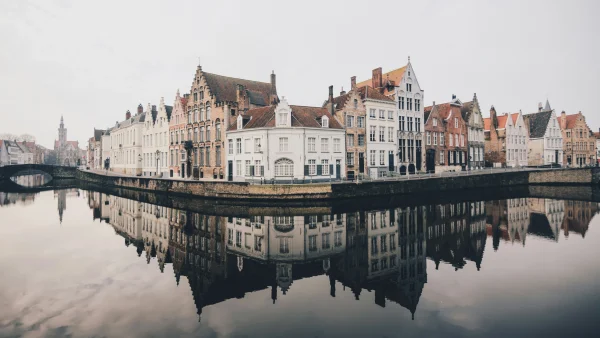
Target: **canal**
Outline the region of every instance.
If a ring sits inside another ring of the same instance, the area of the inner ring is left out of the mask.
[[[384,208],[356,203],[344,208],[323,206],[239,207],[211,202],[180,202],[161,203],[169,198],[147,194],[108,193],[74,188],[33,193],[0,192],[0,337],[9,337],[339,337],[511,337],[596,336],[600,306],[600,240],[598,203],[584,200],[562,200],[527,196],[496,200],[451,199],[419,204],[401,202]]]

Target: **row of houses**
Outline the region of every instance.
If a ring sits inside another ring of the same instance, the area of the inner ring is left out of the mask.
[[[48,150],[42,146],[38,145],[34,142],[23,142],[11,140],[0,140],[0,166],[23,164],[38,164],[45,163],[45,157]]]
[[[448,102],[424,106],[424,92],[418,81],[409,58],[403,67],[384,73],[381,68],[374,69],[370,79],[358,83],[353,75],[350,79],[350,90],[335,95],[332,85],[322,105],[317,107],[295,105],[277,94],[276,75],[272,73],[268,82],[240,79],[206,72],[198,64],[188,94],[176,94],[173,105],[166,105],[163,97],[158,105],[138,106],[134,115],[127,110],[124,120],[105,130],[96,130],[88,145],[88,166],[130,175],[206,180],[255,181],[274,180],[281,183],[314,181],[349,180],[442,171],[476,170],[489,166],[588,165],[595,162],[596,139],[587,126],[582,114],[556,116],[548,103],[532,114],[514,113],[499,114],[492,105],[489,117],[484,118],[477,95],[465,103],[453,94]]]

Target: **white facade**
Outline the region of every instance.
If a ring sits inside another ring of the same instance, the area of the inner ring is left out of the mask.
[[[411,164],[416,167],[415,170],[420,171],[425,170],[425,156],[423,151],[424,117],[424,92],[421,88],[414,72],[410,59],[402,76],[402,81],[398,83],[395,93],[398,110],[398,138],[397,149],[402,148],[402,151],[397,151],[397,166],[399,172],[401,167],[411,168]]]
[[[169,121],[167,112],[167,108],[164,103],[164,99],[162,97],[157,111],[149,103],[146,112],[146,117],[142,133],[142,153],[143,163],[142,176],[157,176],[168,177],[169,167],[168,159],[169,145],[168,134],[169,136]],[[156,117],[153,117],[154,113]]]
[[[111,157],[111,139],[110,130],[107,130],[107,132],[101,136],[101,169],[105,169],[105,162],[108,158],[109,161],[109,165],[110,165]]]
[[[259,181],[263,179],[289,183],[300,180],[305,182],[314,181],[328,181],[341,177],[346,158],[344,145],[345,131],[330,115],[325,108],[290,106],[284,98],[275,108],[259,108],[248,111],[246,116],[238,115],[236,126],[231,126],[227,132],[227,178],[234,181]],[[264,114],[271,114],[276,121],[274,125],[251,125],[252,119],[263,120],[270,120],[264,118]],[[313,117],[319,114],[319,120],[318,124]],[[300,126],[298,120],[306,124]],[[308,117],[307,113],[316,115]]]
[[[134,116],[126,115],[127,119],[123,122],[117,123],[111,131],[111,161],[110,166],[112,171],[129,175],[136,175],[138,176],[142,174],[142,133],[146,114],[142,112],[141,105],[138,108],[138,113]],[[127,114],[130,114],[128,110]]]
[[[548,123],[543,139],[544,165],[549,165],[553,163],[563,164],[563,141],[562,134],[558,120],[554,111],[552,111],[552,115]]]
[[[369,177],[374,178],[387,176],[389,171],[395,171],[395,163],[397,144],[397,118],[398,112],[396,105],[393,101],[378,101],[366,96],[363,101],[366,108],[367,115],[366,120],[366,158]]]
[[[528,159],[527,155],[529,138],[527,129],[525,126],[522,113],[521,112],[513,114],[508,114],[506,122],[506,137],[505,141],[506,153],[506,165],[509,167],[520,167],[528,165]]]
[[[0,142],[1,145],[0,150],[0,166],[33,163],[33,154],[30,153],[31,156],[28,156],[19,144],[14,141],[4,140]],[[29,160],[31,162],[26,162]]]

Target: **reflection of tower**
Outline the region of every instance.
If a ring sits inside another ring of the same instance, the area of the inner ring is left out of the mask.
[[[65,190],[60,190],[57,192],[58,198],[58,211],[60,223],[62,223],[63,215],[64,211],[66,208],[66,195],[67,191]]]
[[[276,266],[276,278],[278,286],[281,288],[283,294],[285,295],[289,289],[293,281],[292,274],[292,264],[286,263],[278,263]]]
[[[55,150],[57,155],[57,163],[62,165],[66,157],[65,152],[66,145],[67,141],[67,130],[64,126],[64,122],[62,114],[61,116],[60,125],[58,130],[59,136],[58,140],[58,144]]]

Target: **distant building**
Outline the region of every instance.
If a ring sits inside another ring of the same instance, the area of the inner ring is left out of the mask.
[[[528,153],[528,165],[532,166],[555,165],[563,165],[563,139],[559,123],[554,110],[551,109],[548,100],[544,109],[540,103],[537,113],[529,114],[523,116],[525,125],[529,132]]]
[[[145,120],[151,112],[143,112],[143,108],[141,104],[137,107],[137,112],[133,117],[128,110],[125,115],[126,119],[121,122],[117,122],[110,132],[111,144],[110,167],[111,171],[113,171],[124,174],[141,176],[142,172],[143,159],[142,156],[142,132]]]
[[[169,173],[168,155],[169,151],[169,142],[168,138],[169,132],[169,122],[173,108],[174,107],[165,105],[163,97],[161,99],[158,110],[156,106],[148,104],[146,117],[142,131],[142,151],[143,165],[142,176],[155,176],[168,177]]]
[[[187,129],[187,106],[188,94],[181,96],[178,89],[175,100],[169,123],[170,142],[169,153],[169,177],[186,178],[191,177],[192,173],[188,160],[184,142]]]
[[[7,140],[0,140],[0,166],[21,164],[32,163],[33,154],[29,154],[29,149],[23,146],[19,143],[15,141]]]
[[[559,118],[563,141],[563,151],[564,157],[562,162],[571,167],[575,166],[578,167],[589,165],[594,165],[596,162],[596,138],[587,124],[584,115],[580,112],[576,114],[567,115],[563,110]]]
[[[528,132],[521,112],[509,114],[505,114],[498,116],[494,107],[492,106],[490,112],[490,117],[484,119],[485,151],[485,161],[494,166],[518,167],[527,166],[528,137]]]
[[[65,166],[76,166],[81,163],[82,155],[82,151],[79,147],[78,141],[67,141],[67,130],[64,126],[64,121],[61,115],[60,125],[58,131],[58,140],[55,140],[54,146],[57,156],[57,164]]]
[[[475,93],[472,101],[463,103],[461,111],[463,119],[466,122],[468,131],[467,138],[467,162],[469,169],[479,169],[485,167],[484,158],[485,149],[484,142],[484,124],[478,100]]]

